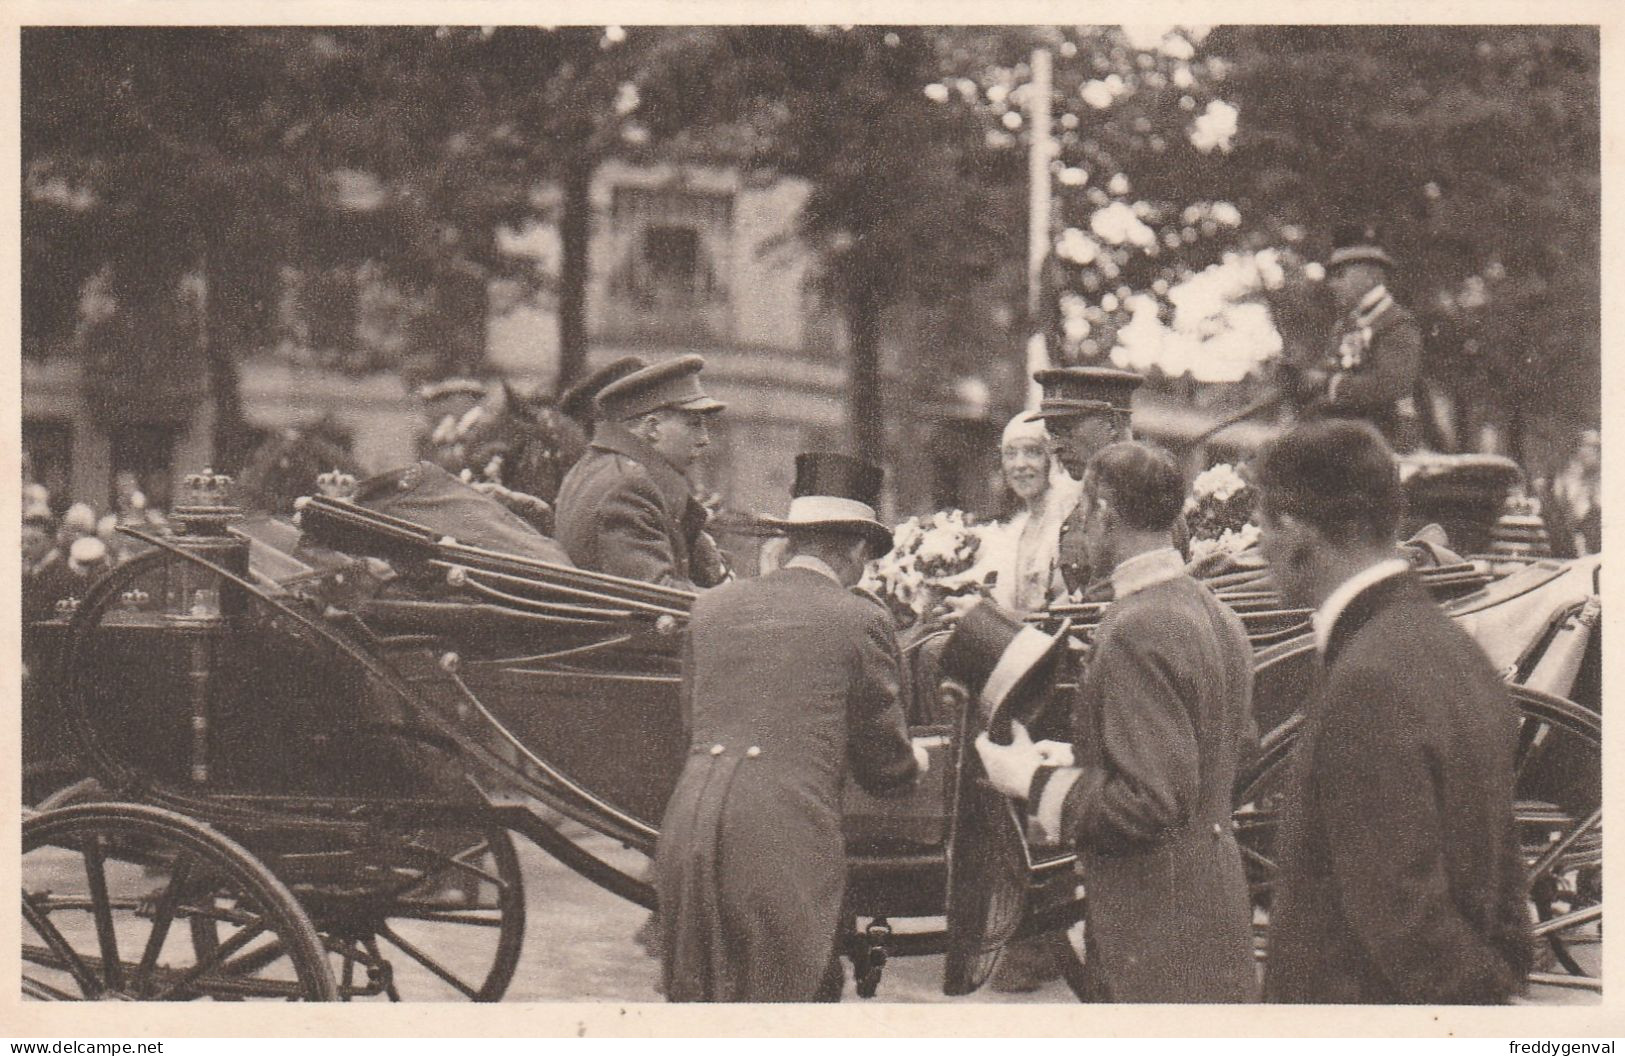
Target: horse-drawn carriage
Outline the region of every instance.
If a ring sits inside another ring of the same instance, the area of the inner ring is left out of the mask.
[[[240,520],[211,481],[201,479],[172,536],[142,536],[149,549],[101,580],[55,628],[56,706],[91,777],[25,814],[23,833],[23,992],[37,999],[329,999],[439,997],[499,1000],[516,970],[527,905],[513,834],[519,834],[605,890],[652,909],[655,895],[635,862],[653,851],[659,819],[687,748],[678,702],[678,653],[689,595],[473,544],[365,502],[318,496],[303,506],[300,524]],[[929,783],[897,802],[851,796],[847,810],[852,926],[845,940],[861,994],[872,995],[887,956],[945,952],[945,993],[966,993],[983,983],[1002,945],[1018,935],[1068,928],[1083,912],[1069,853],[1028,846],[1013,808],[982,785],[970,741],[983,721],[976,701],[950,681],[938,691],[953,724],[914,732],[942,734]],[[1600,988],[1588,949],[1600,930],[1600,740],[1596,565],[1534,561],[1498,577],[1467,563],[1424,573],[1446,605],[1500,651],[1522,721],[1518,808],[1532,870],[1531,909],[1550,954],[1535,983]],[[1263,749],[1238,781],[1236,821],[1254,885],[1263,953],[1279,780],[1314,673],[1305,612],[1286,610],[1266,589],[1229,590],[1255,641]],[[1098,611],[1082,606],[1066,614],[1083,642]]]

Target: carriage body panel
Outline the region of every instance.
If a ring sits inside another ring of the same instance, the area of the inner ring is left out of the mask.
[[[525,833],[588,879],[646,906],[654,899],[645,880],[576,847],[525,799],[649,853],[687,749],[679,696],[682,598],[540,561],[466,547],[428,528],[332,499],[306,508],[303,534],[278,521],[244,525],[220,539],[148,538],[151,548],[96,586],[77,616],[57,626],[61,700],[90,769],[116,794],[171,807],[222,829],[272,866],[326,930],[353,912],[356,898],[389,898],[388,876],[424,827],[459,834],[488,826]],[[947,697],[949,711],[915,716],[935,723],[910,732],[937,737],[929,779],[907,797],[880,800],[849,788],[846,802],[851,908],[862,917],[940,917],[948,905],[955,801],[975,798],[963,787],[966,731],[941,724],[966,714]],[[1258,723],[1274,737],[1238,781],[1238,827],[1268,830],[1266,775],[1279,773],[1294,715],[1314,691],[1316,668],[1305,612],[1286,608],[1254,576],[1228,593],[1256,648]],[[1431,575],[1436,590],[1475,633],[1523,639],[1513,676],[1526,676],[1597,586],[1593,563],[1536,562],[1494,582],[1478,568],[1452,567]],[[1067,854],[1026,848],[1013,814],[992,819],[1009,836],[995,883],[970,878],[986,911],[950,951],[951,986],[978,986],[1001,944],[1024,929],[1065,924],[1082,913]],[[1531,747],[1520,790],[1534,824],[1560,834],[1596,807],[1601,765],[1588,751],[1591,727],[1574,723]],[[1600,636],[1591,634],[1571,691],[1590,697],[1600,685]],[[1085,643],[1098,612],[1086,606],[1068,614]],[[950,944],[937,932],[896,947],[931,952]],[[1053,687],[1051,713],[1064,719],[1069,671]],[[1600,829],[1592,828],[1581,849],[1593,854]],[[207,605],[188,606],[201,588]]]

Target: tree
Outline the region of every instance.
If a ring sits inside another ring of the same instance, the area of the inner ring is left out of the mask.
[[[590,263],[592,177],[609,157],[644,160],[681,152],[682,141],[716,89],[705,81],[727,76],[709,63],[717,44],[716,31],[701,28],[663,27],[576,26],[539,28],[505,27],[479,32],[472,58],[492,112],[495,130],[523,160],[524,175],[532,182],[551,180],[560,191],[556,216],[561,250],[557,297],[560,360],[555,385],[560,392],[583,374],[588,350],[586,300]]]
[[[1004,190],[1019,172],[1019,160],[989,149],[979,126],[965,111],[935,105],[923,92],[938,76],[940,38],[931,27],[795,27],[735,27],[713,43],[722,56],[711,68],[729,71],[708,92],[711,120],[742,128],[743,160],[752,167],[806,181],[810,189],[799,218],[800,233],[818,255],[827,295],[842,308],[849,346],[848,410],[855,450],[885,462],[885,403],[880,344],[885,313],[911,301],[947,303],[1008,266],[1008,233],[1019,215]]]
[[[1243,211],[1268,211],[1288,223],[1315,230],[1334,217],[1379,223],[1401,258],[1400,284],[1428,326],[1430,365],[1441,384],[1477,374],[1477,395],[1499,404],[1514,455],[1525,459],[1524,434],[1537,422],[1564,432],[1597,421],[1600,360],[1600,108],[1598,31],[1593,27],[1239,27],[1216,31],[1208,44],[1233,62],[1223,89],[1244,114],[1236,154],[1246,192]]]
[[[214,404],[214,454],[222,468],[239,463],[248,434],[241,411],[237,369],[242,353],[271,343],[284,265],[328,274],[369,260],[388,279],[433,305],[421,336],[442,372],[471,366],[483,356],[487,279],[522,266],[498,252],[496,230],[532,214],[530,160],[508,142],[466,35],[415,27],[377,30],[90,28],[29,30],[25,35],[23,141],[32,277],[25,294],[31,326],[60,325],[77,305],[84,280],[103,268],[113,311],[94,321],[86,335],[92,400],[110,415],[131,404],[149,413],[185,414],[195,400],[140,398],[141,385],[205,379]],[[185,277],[203,277],[192,317],[183,309]]]
[[[958,35],[933,96],[973,101],[990,136],[1023,151],[1022,93],[1029,90],[1025,56],[1037,44],[1055,54],[1057,237],[1049,274],[1055,297],[1055,346],[1079,360],[1132,352],[1137,331],[1175,332],[1193,294],[1217,301],[1217,292],[1268,305],[1284,356],[1318,355],[1331,312],[1312,267],[1337,220],[1375,222],[1402,261],[1398,290],[1424,317],[1432,378],[1507,421],[1511,450],[1524,458],[1522,434],[1533,423],[1557,420],[1565,430],[1596,421],[1599,353],[1599,107],[1597,31],[1582,27],[1226,27],[1208,34],[1171,27],[1019,27]],[[1211,361],[1215,342],[1205,341],[1151,368],[1232,374]]]
[[[32,187],[57,189],[49,197],[73,202],[94,235],[67,245],[36,244],[36,253],[67,253],[78,263],[70,278],[105,267],[108,291],[118,308],[88,335],[92,401],[112,415],[121,403],[160,411],[187,407],[186,383],[206,380],[215,402],[216,443],[229,460],[243,431],[234,360],[227,339],[245,302],[222,291],[248,289],[231,261],[269,251],[283,237],[271,219],[292,207],[272,126],[259,119],[286,91],[260,31],[81,28],[28,30],[23,37],[23,158]],[[200,268],[216,295],[194,296],[203,325],[190,324],[180,296],[183,277]],[[50,208],[34,193],[30,210]]]

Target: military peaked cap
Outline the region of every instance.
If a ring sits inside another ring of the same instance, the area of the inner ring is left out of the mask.
[[[635,354],[618,358],[595,371],[566,390],[560,398],[559,409],[567,416],[584,424],[592,419],[596,410],[596,399],[605,387],[649,366],[645,360]]]
[[[1046,419],[1085,415],[1130,413],[1132,393],[1143,383],[1143,377],[1131,371],[1100,367],[1067,367],[1037,371],[1033,379],[1042,386],[1043,392],[1037,417]]]
[[[1391,269],[1395,263],[1382,246],[1378,231],[1374,225],[1364,224],[1343,224],[1334,229],[1332,236],[1333,249],[1325,265],[1328,271],[1345,264],[1362,262],[1375,263]]]
[[[699,374],[705,364],[703,358],[697,355],[689,355],[643,368],[605,386],[599,393],[596,401],[601,415],[607,419],[622,420],[664,408],[672,408],[703,413],[722,411],[726,405],[708,396],[701,387]]]

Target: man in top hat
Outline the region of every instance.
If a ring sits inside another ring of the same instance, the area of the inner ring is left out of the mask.
[[[1107,445],[1131,438],[1132,395],[1144,379],[1134,372],[1102,367],[1067,367],[1038,371],[1033,377],[1044,389],[1038,413],[1053,440],[1055,455],[1073,479],[1081,481],[1090,459]],[[1084,521],[1079,504],[1062,521],[1058,546],[1057,563],[1067,594],[1104,588],[1103,580],[1108,570],[1091,569],[1083,533]]]
[[[874,515],[882,478],[879,468],[839,454],[798,455],[793,500],[781,526],[790,536],[789,557],[780,570],[699,594],[690,617],[682,696],[691,752],[661,823],[656,865],[665,995],[672,1001],[837,1001],[844,982],[836,954],[847,869],[841,823],[842,789],[848,775],[873,794],[909,788],[925,764],[925,752],[910,742],[900,701],[899,653],[890,616],[882,606],[852,590],[868,561],[891,550],[892,534]]]
[[[1304,417],[1361,418],[1374,424],[1396,450],[1413,450],[1421,438],[1417,391],[1422,355],[1421,333],[1413,314],[1396,302],[1386,286],[1394,261],[1379,243],[1375,229],[1369,226],[1341,227],[1334,235],[1334,248],[1326,263],[1327,281],[1339,313],[1323,367],[1305,372],[1299,380],[1300,395],[1308,400]]]
[[[1288,604],[1316,608],[1312,626],[1325,671],[1299,734],[1275,845],[1279,868],[1273,885],[1265,997],[1269,1001],[1316,1004],[1501,1003],[1519,990],[1530,961],[1525,875],[1513,805],[1519,726],[1500,677],[1477,644],[1444,613],[1393,548],[1402,504],[1399,470],[1388,446],[1368,424],[1346,421],[1302,422],[1267,446],[1256,463],[1264,551]]]
[[[1075,846],[1087,891],[1086,968],[1090,998],[1110,1002],[1237,1002],[1257,999],[1248,887],[1231,823],[1231,795],[1239,758],[1257,739],[1251,712],[1252,655],[1241,621],[1206,588],[1189,576],[1172,542],[1172,526],[1184,500],[1184,483],[1169,454],[1133,441],[1112,444],[1094,457],[1084,478],[1085,539],[1093,568],[1110,569],[1115,598],[1094,634],[1093,655],[1074,702],[1072,733],[1077,765],[1051,766],[1054,756],[1014,723],[1012,744],[998,746],[984,734],[976,744],[992,786],[1023,801],[1040,836]]]
[[[694,354],[634,371],[602,388],[596,399],[599,417],[590,449],[563,479],[557,502],[557,537],[576,566],[637,580],[691,590],[715,585],[724,577],[718,561],[694,562],[695,546],[709,517],[686,477],[710,442],[709,420],[726,405],[706,395],[699,381],[704,359]]]

